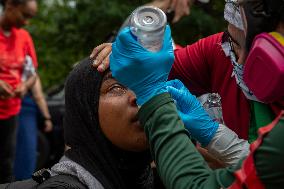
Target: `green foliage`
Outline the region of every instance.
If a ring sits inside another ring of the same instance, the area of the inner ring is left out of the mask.
[[[179,44],[184,46],[192,43],[196,41],[201,38],[208,36],[212,34],[220,32],[224,30],[225,22],[223,18],[224,1],[216,0],[211,0],[211,3],[203,5],[202,4],[198,4],[192,7],[191,11],[190,16],[185,17],[180,21],[176,24],[172,26],[172,31],[175,42]]]
[[[71,0],[54,0],[50,3],[52,0],[38,0],[40,10],[37,17],[33,19],[31,24],[28,29],[33,37],[35,44],[39,62],[39,71],[45,88],[49,87],[63,81],[71,69],[73,64],[88,56],[94,47],[106,41],[112,31],[117,30],[130,13],[138,6],[150,1],[144,0],[133,0],[129,1],[121,0],[73,0],[76,4],[76,8],[70,4]],[[200,8],[198,5],[192,8],[191,15],[183,19],[177,24],[173,26],[173,36],[176,42],[180,44],[185,45],[195,41],[200,38],[223,30],[224,25],[223,18],[223,12],[224,0],[213,0],[210,4]]]

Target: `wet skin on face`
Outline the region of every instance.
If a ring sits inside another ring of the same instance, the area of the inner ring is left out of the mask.
[[[138,120],[137,115],[138,111],[138,107],[136,103],[136,97],[133,92],[122,85],[112,77],[110,72],[103,77],[102,85],[100,90],[99,109],[98,108],[100,126],[103,132],[108,139],[116,146],[124,150],[130,151],[134,151],[138,152],[148,149],[148,144],[146,136],[143,129]]]

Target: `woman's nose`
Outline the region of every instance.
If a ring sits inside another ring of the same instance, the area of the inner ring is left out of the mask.
[[[132,106],[137,106],[137,99],[135,93],[133,91],[129,90],[129,101]]]

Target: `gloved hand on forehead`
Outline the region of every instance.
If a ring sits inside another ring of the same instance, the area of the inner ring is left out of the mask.
[[[162,49],[157,52],[151,52],[144,48],[137,40],[128,27],[122,30],[117,37],[115,42],[112,45],[112,52],[110,56],[110,68],[114,77],[121,83],[129,88],[134,91],[137,97],[137,102],[139,106],[143,104],[152,97],[156,95],[161,93],[166,92],[165,85],[174,60],[174,58],[170,28],[167,24],[165,30]]]
[[[200,103],[195,96],[191,94],[188,90],[183,84],[182,82],[176,79],[177,80],[171,80],[166,83],[168,92],[169,92],[176,103],[179,115],[183,122],[186,128],[189,132],[191,136],[204,146],[208,145],[215,134],[219,126],[219,124],[211,119],[207,113],[203,108]]]

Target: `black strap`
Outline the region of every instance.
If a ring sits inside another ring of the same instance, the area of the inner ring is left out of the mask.
[[[63,189],[87,189],[87,186],[80,182],[77,177],[70,175],[55,175],[57,176],[50,177],[43,182],[42,183],[38,183],[32,179],[22,181],[12,182],[14,183],[4,184],[0,185],[0,189],[48,189],[54,189],[58,188]]]
[[[36,182],[32,179],[27,179],[29,180],[20,181],[4,184],[0,184],[0,189],[35,189],[38,184],[37,182]]]
[[[37,186],[37,189],[55,188],[66,189],[87,189],[87,186],[80,182],[77,177],[70,175],[58,175],[51,177],[45,181],[41,184]]]

